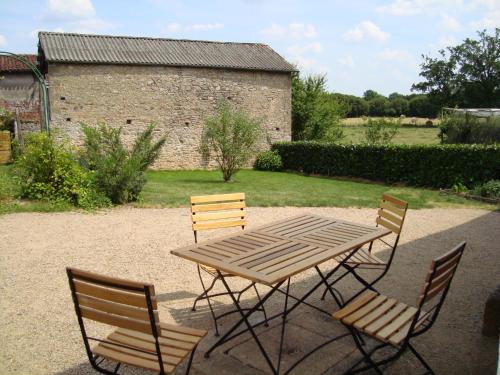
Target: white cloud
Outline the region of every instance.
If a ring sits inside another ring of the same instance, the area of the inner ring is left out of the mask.
[[[327,65],[313,58],[300,56],[294,57],[291,61],[297,65],[300,71],[304,71],[310,73],[316,73],[323,74],[327,73],[329,69]]]
[[[391,49],[385,49],[377,54],[377,58],[387,61],[391,61],[404,62],[413,61],[413,56],[408,52],[403,50]]]
[[[96,18],[88,18],[90,19],[85,19],[77,21],[72,26],[72,31],[79,33],[87,33],[92,34],[97,33],[101,33],[113,27],[113,24],[103,20]]]
[[[302,45],[293,45],[287,48],[287,51],[290,55],[295,56],[303,55],[307,53],[320,53],[323,51],[323,47],[320,42],[313,42],[313,43]]]
[[[3,47],[7,45],[7,40],[5,36],[0,34],[0,47]]]
[[[55,16],[63,18],[89,18],[95,16],[95,9],[91,1],[92,0],[48,0],[48,9],[51,16]]]
[[[38,38],[38,33],[41,31],[45,31],[60,32],[64,32],[64,29],[60,27],[50,30],[46,29],[36,29],[29,32],[29,36],[32,38]]]
[[[381,30],[377,25],[370,21],[363,21],[352,29],[348,31],[344,34],[345,39],[352,41],[373,40],[379,42],[383,42],[389,38],[390,34]]]
[[[175,34],[180,32],[193,31],[208,31],[220,29],[224,29],[224,24],[220,23],[193,24],[191,25],[182,25],[179,23],[175,22],[169,24],[163,28],[162,32],[166,34]]]
[[[379,12],[395,16],[408,16],[417,15],[425,13],[435,14],[439,10],[445,10],[454,9],[458,7],[463,7],[464,3],[464,0],[394,0],[386,5],[380,6],[375,9]],[[496,1],[494,0],[484,0],[487,1]]]
[[[286,26],[282,26],[277,24],[273,24],[268,28],[261,31],[261,34],[269,38],[276,39],[281,39],[290,38],[294,39],[313,38],[317,37],[319,35],[314,26],[310,24],[296,23],[291,23]]]
[[[474,21],[470,23],[470,27],[474,30],[493,29],[497,27],[500,27],[500,10],[496,10],[498,11],[492,11],[488,13],[482,18],[478,20]]]
[[[354,61],[352,57],[353,56],[347,55],[345,56],[340,57],[337,59],[337,63],[342,66],[347,66],[349,67],[354,65]]]
[[[447,35],[442,35],[444,36],[440,36],[436,43],[430,43],[429,47],[435,50],[445,49],[447,47],[456,45],[460,42],[453,36]]]
[[[205,31],[210,30],[220,29],[224,28],[224,24],[220,23],[209,23],[205,24],[195,24],[188,26],[188,29],[193,30],[201,30]]]
[[[452,32],[457,32],[461,30],[461,25],[459,21],[455,18],[447,14],[442,14],[441,17],[441,24],[443,28]]]

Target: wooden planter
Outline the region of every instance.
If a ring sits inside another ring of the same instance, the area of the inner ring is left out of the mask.
[[[11,162],[11,136],[9,131],[0,131],[0,164],[6,164],[10,162]]]

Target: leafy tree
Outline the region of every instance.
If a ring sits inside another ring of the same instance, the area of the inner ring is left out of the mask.
[[[413,90],[429,93],[432,99],[442,106],[487,107],[499,106],[500,100],[500,29],[496,28],[492,36],[487,34],[486,30],[478,32],[478,40],[467,38],[462,44],[439,51],[439,57],[435,58],[424,56],[420,74],[425,80],[412,86]]]
[[[419,95],[412,98],[408,103],[408,113],[410,116],[423,117],[435,117],[439,109],[437,105],[433,103],[431,98],[426,95]]]
[[[340,139],[344,135],[340,126],[340,119],[344,116],[347,111],[347,105],[339,101],[335,95],[328,94],[326,90],[326,77],[319,75],[312,75],[302,78],[297,74],[292,79],[292,140],[320,140],[335,141]]]
[[[397,94],[400,96],[394,97],[390,101],[389,105],[392,110],[393,110],[395,116],[396,115],[401,115],[406,114],[408,113],[409,105],[408,101],[404,96]]]
[[[388,107],[389,107],[389,103],[387,99],[383,96],[379,96],[369,101],[370,115],[373,116],[383,116],[387,114],[386,112]]]
[[[369,89],[364,92],[363,97],[365,100],[370,101],[376,98],[381,97],[383,96],[377,92],[373,90]]]
[[[236,109],[225,101],[221,101],[218,105],[217,113],[213,116],[206,119],[203,131],[200,150],[204,158],[214,157],[223,175],[224,181],[228,182],[234,173],[246,163],[258,150],[258,141],[263,135],[263,131],[260,120],[253,119],[241,111]]]

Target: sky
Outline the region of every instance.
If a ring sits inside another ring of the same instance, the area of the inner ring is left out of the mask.
[[[0,0],[0,50],[21,53],[37,53],[37,31],[52,31],[222,41],[266,43],[290,62],[297,64],[302,74],[326,74],[329,90],[347,94],[360,95],[369,88],[386,95],[393,92],[410,93],[412,84],[420,81],[419,73],[423,55],[436,56],[439,49],[459,43],[468,37],[475,38],[478,30],[500,27],[500,0],[350,0],[310,1],[300,0],[135,0]]]

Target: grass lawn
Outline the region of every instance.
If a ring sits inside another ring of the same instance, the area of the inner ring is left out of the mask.
[[[242,170],[234,177],[234,181],[230,183],[223,182],[218,171],[151,171],[147,174],[148,182],[144,188],[141,201],[136,205],[143,206],[177,207],[188,205],[189,195],[198,195],[235,192],[246,192],[248,206],[303,206],[307,207],[324,206],[347,207],[377,207],[382,193],[386,192],[397,196],[409,202],[411,208],[456,207],[479,207],[495,209],[495,206],[488,205],[451,196],[442,196],[435,190],[405,187],[392,187],[380,184],[351,181],[319,177],[309,177],[292,173],[265,172],[249,170]]]
[[[387,192],[408,201],[411,208],[457,207],[478,207],[495,210],[495,206],[451,196],[442,196],[435,190],[405,187],[393,187],[379,184],[319,177],[309,177],[293,173],[277,172],[265,172],[249,170],[243,170],[236,174],[232,183],[223,183],[219,171],[147,171],[148,181],[144,188],[140,201],[133,204],[139,207],[184,207],[188,205],[189,196],[233,192],[246,192],[248,206],[296,206],[313,207],[324,206],[347,207],[377,207],[382,193]],[[51,204],[43,201],[28,201],[16,199],[17,190],[8,172],[9,167],[0,166],[0,214],[19,212],[47,212],[68,210],[72,207]]]

